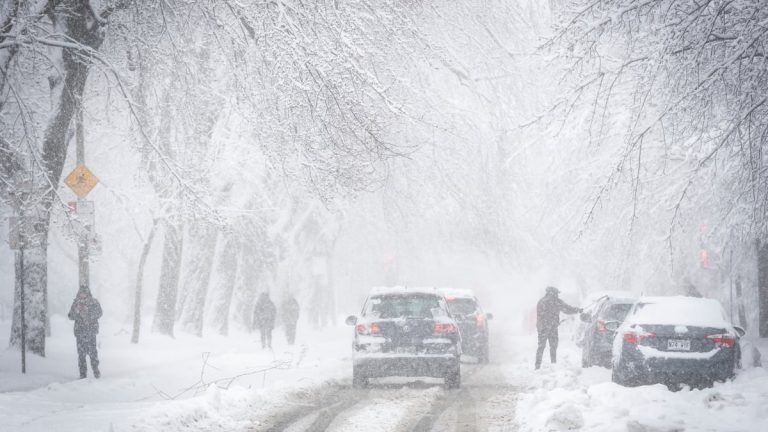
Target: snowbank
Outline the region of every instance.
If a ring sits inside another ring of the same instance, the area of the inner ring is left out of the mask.
[[[542,370],[534,372],[529,365],[521,365],[522,375],[528,380],[518,403],[518,418],[522,432],[580,430],[594,432],[637,432],[706,431],[761,432],[768,431],[768,372],[761,367],[742,370],[734,381],[716,384],[712,389],[672,391],[661,385],[627,388],[611,383],[609,370],[596,367],[585,369],[579,367],[580,352],[569,342],[560,349],[562,361],[555,365],[545,364]],[[527,345],[533,349],[533,340]]]
[[[300,327],[296,346],[287,346],[279,328],[274,333],[275,347],[273,351],[261,350],[257,334],[238,334],[227,337],[217,336],[202,338],[181,334],[174,339],[145,333],[139,345],[129,343],[130,335],[121,326],[105,322],[100,337],[101,379],[78,379],[76,350],[70,322],[61,317],[52,317],[53,337],[48,339],[47,358],[28,355],[27,375],[20,374],[20,353],[15,350],[0,351],[0,429],[4,432],[29,431],[156,431],[221,430],[234,431],[251,429],[260,417],[287,403],[295,391],[321,387],[347,377],[351,371],[349,327],[310,332]],[[9,323],[0,323],[0,346],[8,346]]]

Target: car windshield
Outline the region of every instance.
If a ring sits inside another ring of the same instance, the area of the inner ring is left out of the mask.
[[[477,308],[474,300],[469,298],[448,298],[448,304],[450,309],[454,314],[463,315],[467,315],[475,313]]]
[[[434,318],[447,315],[440,298],[433,295],[410,295],[393,295],[379,296],[370,298],[366,305],[364,316],[367,316],[384,319],[412,317],[423,318]]]
[[[630,310],[633,304],[627,303],[619,303],[617,304],[610,304],[602,311],[601,316],[602,319],[608,321],[623,321]]]

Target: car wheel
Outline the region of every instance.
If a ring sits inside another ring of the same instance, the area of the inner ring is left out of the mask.
[[[369,379],[359,367],[353,367],[353,377],[352,384],[354,388],[364,388],[369,384]]]
[[[461,384],[461,380],[460,365],[458,361],[455,366],[450,368],[447,372],[445,376],[445,387],[448,389],[456,389],[460,388]]]

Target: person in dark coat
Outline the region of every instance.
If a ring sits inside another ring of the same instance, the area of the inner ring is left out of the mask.
[[[556,363],[556,354],[558,343],[558,329],[560,322],[560,313],[573,314],[583,311],[580,309],[569,305],[559,298],[559,289],[550,286],[546,288],[546,292],[544,297],[538,301],[537,308],[537,321],[538,345],[536,355],[535,368],[539,370],[541,363],[544,349],[547,342],[549,342],[551,363]]]
[[[285,327],[286,337],[289,345],[293,345],[295,342],[297,323],[299,317],[300,307],[296,299],[292,295],[288,294],[284,299],[281,305],[283,322]]]
[[[74,334],[76,338],[76,343],[78,355],[78,362],[80,378],[86,378],[87,373],[86,354],[90,359],[91,367],[94,378],[100,378],[99,362],[96,339],[99,329],[98,319],[102,316],[102,309],[98,300],[93,297],[89,290],[81,287],[77,294],[68,314],[69,319],[74,321]]]
[[[262,348],[272,348],[272,331],[275,325],[276,313],[276,309],[275,305],[271,300],[268,293],[266,291],[260,295],[255,307],[253,321],[254,325],[260,329]]]

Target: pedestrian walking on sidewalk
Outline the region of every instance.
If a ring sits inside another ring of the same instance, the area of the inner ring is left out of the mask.
[[[300,307],[296,299],[291,294],[287,294],[281,305],[281,313],[284,326],[285,326],[286,338],[289,345],[293,345],[295,342],[297,323],[299,317]]]
[[[69,319],[74,321],[74,333],[76,340],[78,359],[79,373],[81,379],[86,378],[87,372],[86,355],[90,360],[92,372],[95,378],[100,378],[98,353],[96,337],[99,330],[99,325],[98,321],[101,317],[103,312],[100,303],[95,299],[87,288],[81,287],[77,294],[68,314]]]
[[[270,298],[268,292],[263,292],[259,297],[254,310],[253,322],[255,326],[259,328],[261,335],[261,340],[262,348],[272,348],[272,332],[274,328],[276,316],[276,309],[275,305]]]

